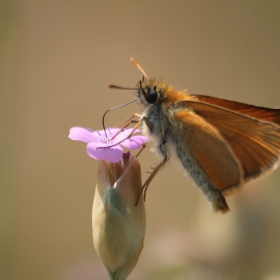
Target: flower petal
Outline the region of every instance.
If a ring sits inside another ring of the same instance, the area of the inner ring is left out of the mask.
[[[82,141],[88,143],[95,142],[99,143],[102,141],[100,137],[97,136],[92,132],[87,129],[80,127],[72,127],[69,132],[69,136],[68,136],[71,140],[75,140]]]
[[[87,146],[87,151],[88,155],[98,160],[103,160],[114,163],[120,161],[122,157],[123,151],[122,147],[121,147],[118,145],[109,148],[105,148],[109,146],[108,145],[107,143],[89,143]],[[106,149],[99,149],[103,147]]]
[[[123,131],[116,136],[113,140],[114,143],[119,143],[123,146],[129,149],[139,149],[142,144],[146,142],[148,142],[148,138],[142,135],[135,135],[135,133],[140,133],[141,131],[137,129],[137,130],[134,131],[132,128],[125,128],[124,131]],[[134,133],[131,135],[132,131]],[[130,138],[127,137],[131,136],[130,137]]]
[[[131,135],[132,131],[134,135],[135,131],[131,128],[124,128],[123,131],[122,131],[113,139],[117,142],[123,141],[124,140]]]
[[[148,138],[144,136],[140,135],[135,135],[137,136],[132,136],[132,137],[122,142],[121,141],[121,145],[125,147],[126,148],[130,149],[135,150],[139,149],[141,145],[147,142],[148,142]]]
[[[113,138],[116,134],[120,132],[121,129],[119,128],[107,128],[106,130],[106,134],[104,130],[100,130],[94,131],[94,134],[99,137],[103,139],[105,141],[107,139],[109,140]]]

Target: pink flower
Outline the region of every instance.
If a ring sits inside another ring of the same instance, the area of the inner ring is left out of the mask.
[[[141,130],[135,130],[131,136],[129,137],[133,130],[132,128],[126,128],[122,131],[118,128],[110,128],[106,129],[106,135],[104,130],[100,130],[94,131],[80,127],[73,127],[70,129],[69,138],[72,140],[76,140],[88,143],[87,144],[87,152],[89,156],[95,159],[99,160],[103,160],[114,163],[120,161],[122,157],[123,151],[123,147],[132,150],[136,150],[140,148],[140,146],[148,141],[147,137],[140,134]]]

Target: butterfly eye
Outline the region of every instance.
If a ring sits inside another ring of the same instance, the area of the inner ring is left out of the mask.
[[[152,88],[147,87],[146,90],[147,90],[145,95],[144,95],[146,100],[149,104],[153,104],[157,101],[158,97],[157,87],[155,86]]]

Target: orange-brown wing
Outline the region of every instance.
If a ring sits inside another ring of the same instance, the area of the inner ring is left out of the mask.
[[[201,95],[189,95],[193,98],[204,103],[206,103],[218,106],[233,111],[261,120],[270,122],[274,122],[275,124],[280,125],[280,109],[267,108],[243,103],[214,97],[207,96]]]
[[[192,111],[217,129],[238,159],[242,166],[243,170],[244,181],[248,181],[253,178],[256,178],[271,170],[277,166],[279,162],[280,152],[280,127],[272,123],[264,121],[238,113],[210,104],[194,101],[181,101],[176,104],[177,110],[185,108]],[[224,194],[229,194],[230,192],[225,191]],[[264,108],[260,108],[261,112],[263,112]]]
[[[181,157],[182,164],[187,168],[190,174],[202,190],[208,197],[207,191],[202,189],[206,181],[220,192],[228,188],[237,187],[242,185],[242,169],[238,161],[228,145],[221,135],[218,130],[197,114],[190,110],[179,110],[174,113],[174,128],[178,138],[179,154],[181,154],[180,150],[183,150],[182,153],[188,156],[185,158]],[[191,162],[191,168],[186,167],[187,163],[185,161]],[[202,180],[198,179],[202,176]]]

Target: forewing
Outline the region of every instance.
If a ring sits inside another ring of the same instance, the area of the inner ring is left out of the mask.
[[[217,129],[210,124],[194,112],[187,110],[179,110],[173,114],[175,124],[180,142],[181,149],[185,149],[185,154],[192,158],[190,160],[194,163],[195,167],[199,173],[217,189],[220,191],[242,185],[242,170],[236,158],[230,148]],[[197,183],[200,180],[196,180]]]
[[[243,169],[243,177],[246,182],[253,178],[256,178],[274,168],[278,165],[280,150],[280,128],[276,125],[272,123],[264,121],[232,111],[210,104],[194,101],[181,101],[176,104],[176,108],[186,108],[202,118],[208,123],[215,127],[219,132],[236,156],[241,164]],[[264,107],[259,110],[263,114]]]
[[[242,114],[261,120],[275,123],[276,125],[280,125],[280,109],[266,108],[239,102],[213,97],[201,95],[189,95],[193,98],[204,103],[206,103],[214,105]]]

